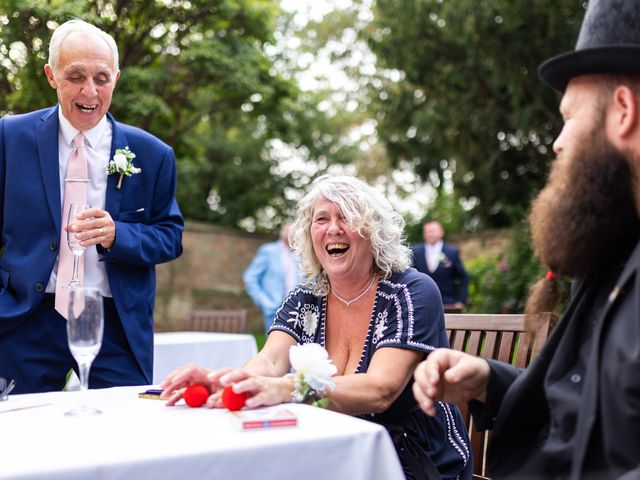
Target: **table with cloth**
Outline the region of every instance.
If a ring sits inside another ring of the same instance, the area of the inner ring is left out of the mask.
[[[384,428],[371,422],[302,404],[286,405],[298,418],[298,426],[242,431],[231,420],[232,413],[224,409],[189,408],[185,404],[167,408],[163,401],[137,397],[147,386],[114,388],[88,391],[88,403],[102,411],[102,415],[83,418],[68,418],[63,414],[77,404],[79,392],[55,392],[10,396],[8,401],[0,402],[0,453],[0,479],[84,480],[90,478],[147,480],[220,478],[225,479],[291,479],[400,480],[404,478],[392,443]]]
[[[207,332],[184,331],[158,333],[154,334],[154,347],[153,380],[154,384],[158,384],[177,367],[193,363],[213,370],[224,367],[238,368],[242,366],[257,353],[256,341],[252,335],[246,334]]]

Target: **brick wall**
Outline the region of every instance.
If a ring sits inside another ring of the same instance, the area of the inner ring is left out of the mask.
[[[249,323],[251,331],[262,332],[262,322],[261,315],[246,293],[242,279],[242,274],[253,258],[259,246],[264,243],[276,240],[276,236],[249,234],[240,230],[193,222],[186,222],[183,238],[183,255],[175,261],[157,266],[157,290],[155,322],[157,331],[175,331],[184,329],[190,310],[198,308],[213,308],[226,309],[247,308],[249,312]],[[461,257],[465,262],[477,256],[483,256],[505,250],[508,246],[508,233],[503,231],[493,231],[471,236],[457,236],[446,239],[461,248]]]
[[[181,330],[185,328],[189,310],[199,308],[214,308],[225,309],[248,308],[250,328],[260,332],[262,328],[261,316],[246,293],[242,279],[242,274],[253,258],[259,246],[263,243],[276,240],[275,236],[251,234],[229,228],[192,222],[186,222],[183,238],[183,254],[177,260],[157,266],[157,292],[155,322],[157,331],[168,331]]]

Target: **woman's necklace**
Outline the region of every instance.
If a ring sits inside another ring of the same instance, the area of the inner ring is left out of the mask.
[[[332,288],[331,291],[332,295],[348,307],[352,304],[356,302],[366,295],[371,288],[374,282],[375,278],[375,271],[372,275],[371,280],[367,287],[359,294],[351,300],[347,300],[338,295]]]

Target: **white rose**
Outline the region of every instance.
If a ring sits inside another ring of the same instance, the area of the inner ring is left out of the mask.
[[[313,389],[319,391],[323,390],[327,387],[331,389],[335,386],[331,378],[338,370],[328,357],[328,353],[321,345],[314,343],[308,343],[308,344],[292,346],[289,353],[290,364],[297,374],[302,376],[305,382],[309,384]]]
[[[122,153],[118,153],[114,155],[114,162],[118,170],[126,170],[128,163],[127,157],[123,154]]]

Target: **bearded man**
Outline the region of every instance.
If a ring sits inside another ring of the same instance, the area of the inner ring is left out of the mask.
[[[434,351],[415,371],[414,393],[424,412],[433,413],[435,400],[450,402],[468,401],[478,428],[493,428],[487,459],[491,478],[543,479],[550,478],[587,479],[640,479],[640,183],[640,19],[640,3],[634,0],[591,0],[574,51],[555,57],[540,65],[540,76],[548,85],[564,93],[559,109],[565,124],[553,147],[557,157],[551,170],[548,184],[533,203],[530,219],[536,253],[552,271],[575,278],[572,299],[562,320],[539,355],[526,370],[446,349]],[[536,295],[549,286],[541,283]]]

